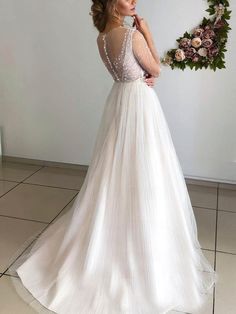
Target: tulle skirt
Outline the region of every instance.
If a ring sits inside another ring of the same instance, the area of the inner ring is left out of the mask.
[[[199,244],[196,223],[188,192],[181,168],[159,100],[155,91],[141,78],[130,82],[114,82],[106,100],[92,156],[91,162],[81,189],[76,197],[71,209],[46,228],[34,241],[29,249],[25,251],[9,269],[12,274],[18,273],[19,278],[12,278],[18,292],[23,299],[41,313],[48,310],[61,314],[154,314],[195,312],[200,309],[212,293],[218,276],[204,255]]]

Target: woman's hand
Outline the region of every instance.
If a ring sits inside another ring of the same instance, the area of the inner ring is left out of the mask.
[[[148,86],[153,87],[154,86],[156,77],[153,76],[149,74],[147,76],[146,74],[145,82],[146,82]]]
[[[150,30],[147,23],[143,18],[136,14],[135,14],[132,16],[134,20],[133,23],[133,28],[135,25],[137,30],[138,30],[145,36],[150,34]]]

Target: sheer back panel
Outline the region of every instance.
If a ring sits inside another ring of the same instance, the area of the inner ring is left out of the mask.
[[[100,55],[106,67],[112,76],[115,81],[131,81],[143,77],[145,73],[150,73],[150,69],[155,61],[154,60],[152,55],[142,34],[137,30],[129,26],[121,26],[113,29],[107,33],[101,33],[98,35],[97,42]]]

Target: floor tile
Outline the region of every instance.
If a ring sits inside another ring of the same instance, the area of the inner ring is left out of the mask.
[[[220,188],[219,191],[219,201],[218,206],[219,210],[225,210],[232,211],[236,212],[236,190],[227,188],[228,189],[222,188]]]
[[[187,186],[189,193],[192,205],[192,206],[199,207],[215,209],[217,208],[217,187],[210,187],[197,185],[189,184]]]
[[[11,218],[5,217],[0,216],[0,272],[4,272],[11,262],[24,250],[26,242],[30,240],[30,238],[37,234],[47,226],[47,224]]]
[[[61,212],[54,220],[53,218],[53,222],[55,222],[60,217],[69,211],[70,208],[71,210],[72,205],[74,202],[74,200],[72,200]],[[13,275],[17,277],[19,277],[17,273],[16,274],[15,269],[16,267],[14,263],[13,264],[11,270],[12,271],[6,271],[6,274]],[[25,253],[29,252],[34,244],[35,242],[34,240],[27,248],[24,252]],[[50,224],[46,224],[46,226],[50,226]]]
[[[1,166],[0,167],[0,179],[2,179],[12,181],[20,182],[22,181],[35,172],[41,168],[42,168],[42,166],[34,165],[30,165],[21,163],[7,162],[2,162]]]
[[[236,314],[236,297],[235,299],[236,293],[236,255],[228,254],[217,252],[216,255],[216,269],[219,274],[219,280],[216,286],[215,306],[215,310],[214,314]]]
[[[24,182],[50,186],[60,187],[79,190],[83,184],[86,173],[85,171],[81,170],[68,169],[52,167],[44,167],[39,171],[26,180],[27,181]]]
[[[50,222],[72,199],[76,195],[77,191],[52,187],[48,187],[37,185],[26,184],[22,183],[5,195],[0,198],[0,214],[9,216],[22,218],[35,220],[43,222]]]
[[[19,268],[19,260],[16,256],[15,262],[12,263],[8,270],[7,270],[3,273],[9,275],[14,276],[19,277],[19,276],[15,270],[18,266]],[[35,243],[37,239],[35,238],[33,238],[32,241],[31,240],[27,242],[30,242],[32,242],[24,246],[25,247],[24,252],[24,256],[26,256],[25,254],[29,254],[32,247]],[[20,261],[20,265],[25,259],[22,262],[22,258]],[[46,223],[44,228],[46,228],[47,224]],[[18,256],[19,258],[21,257],[19,256]],[[22,251],[23,253],[23,250]]]
[[[54,221],[61,217],[63,215],[67,212],[72,208],[74,201],[75,203],[75,197],[60,213],[55,219]]]
[[[219,183],[219,189],[223,189],[236,190],[236,184],[223,183]]]
[[[32,314],[39,313],[39,311],[29,305],[22,296],[18,294],[17,290],[16,290],[14,282],[19,281],[21,280],[18,278],[10,278],[10,276],[3,275],[0,279],[0,293],[1,297],[0,308],[0,313],[3,314]],[[45,308],[45,311],[44,309],[40,311],[40,313],[45,314],[51,314],[55,312],[50,311]],[[33,301],[33,297],[31,297],[31,302]],[[43,308],[45,307],[40,307]]]
[[[219,211],[218,214],[217,238],[217,250],[236,254],[236,213],[227,212],[221,211]]]
[[[4,194],[11,190],[13,188],[19,183],[15,182],[5,181],[0,180],[0,197]]]
[[[215,239],[216,219],[216,211],[202,208],[193,207],[194,212],[197,224],[198,232],[198,237],[202,248],[215,250]]]

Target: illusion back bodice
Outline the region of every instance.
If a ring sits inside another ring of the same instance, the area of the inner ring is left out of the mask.
[[[154,61],[148,46],[143,36],[139,31],[132,27],[128,26],[120,26],[113,29],[106,33],[101,33],[98,35],[97,42],[100,55],[106,67],[112,76],[115,81],[130,81],[138,79],[143,77],[146,72],[148,73],[148,67]]]

